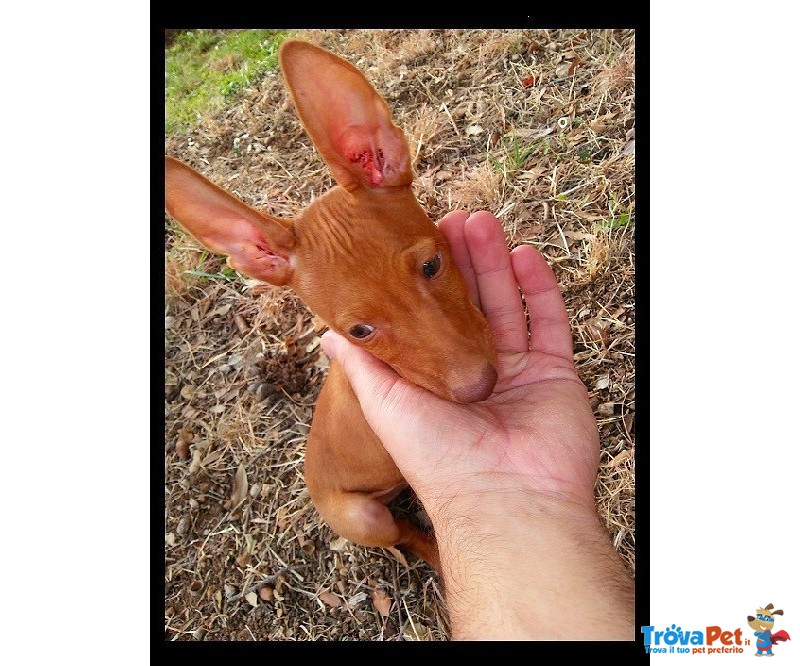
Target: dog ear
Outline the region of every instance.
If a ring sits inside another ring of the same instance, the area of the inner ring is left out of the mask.
[[[349,190],[360,186],[387,187],[410,185],[412,178],[410,153],[403,132],[393,124],[389,107],[359,70],[343,59],[310,43],[297,40],[287,40],[282,44],[279,57],[285,80],[294,100],[300,118],[318,151],[329,166],[336,181]]]
[[[784,615],[784,611],[780,609],[772,611],[772,615]]]
[[[747,618],[748,622],[752,622],[755,618],[754,616],[747,616]]]
[[[227,263],[236,270],[254,278],[277,285],[288,284],[294,270],[294,248],[296,240],[290,224],[277,218],[265,215],[251,208],[223,190],[183,163],[171,157],[165,157],[166,176],[165,205],[170,215],[190,232],[192,236],[211,251],[228,255]]]

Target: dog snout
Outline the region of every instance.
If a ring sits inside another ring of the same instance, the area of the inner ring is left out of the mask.
[[[494,366],[487,363],[484,368],[478,381],[468,386],[460,387],[453,392],[453,398],[456,402],[463,403],[478,402],[486,399],[491,395],[497,380],[497,372]]]

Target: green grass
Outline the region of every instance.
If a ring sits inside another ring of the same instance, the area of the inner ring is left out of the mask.
[[[623,212],[608,219],[600,221],[600,226],[610,229],[617,229],[622,227],[626,227],[632,224],[632,218],[629,212]]]
[[[241,88],[254,84],[267,70],[276,69],[278,48],[287,33],[273,30],[195,30],[178,34],[174,42],[165,52],[165,98],[166,102],[165,131],[167,135],[190,129],[204,113],[220,108],[236,96]]]
[[[611,191],[608,201],[610,217],[600,221],[599,225],[604,228],[613,230],[630,226],[633,227],[634,223],[634,210],[632,206],[628,206],[626,209],[620,210],[621,206],[615,193]]]
[[[534,142],[525,146],[524,147],[516,136],[512,136],[511,139],[506,141],[504,147],[504,152],[502,161],[490,153],[487,155],[490,162],[499,173],[510,176],[522,169],[529,159],[537,150],[539,146],[539,142]]]
[[[204,250],[201,254],[195,269],[182,271],[183,275],[190,275],[201,278],[200,283],[203,284],[210,280],[214,280],[235,281],[239,278],[239,274],[233,269],[226,265],[217,272],[213,273],[206,270],[206,263],[212,256],[208,251]]]

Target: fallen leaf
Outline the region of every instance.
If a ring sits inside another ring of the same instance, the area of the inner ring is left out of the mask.
[[[179,433],[176,444],[176,453],[181,460],[185,460],[190,456],[189,444],[192,440],[195,437],[188,427],[184,426]]]
[[[368,595],[366,592],[361,591],[349,598],[347,602],[350,607],[354,607],[366,599]]]
[[[331,607],[338,607],[342,606],[342,601],[340,597],[333,593],[328,590],[323,590],[318,595],[320,600],[325,604]]]
[[[165,541],[166,545],[171,547],[175,546],[176,542],[176,538],[174,533],[170,532],[171,533],[166,533],[165,537]]]
[[[603,376],[599,377],[595,383],[595,389],[598,390],[606,389],[610,384],[610,378],[608,374]]]
[[[234,317],[234,322],[241,335],[244,336],[248,332],[248,328],[246,322],[244,318],[241,314],[236,314]]]
[[[276,525],[280,530],[284,530],[290,523],[287,515],[288,511],[284,505],[278,508],[276,516]]]
[[[588,213],[580,210],[576,210],[572,212],[578,217],[585,220],[590,221],[595,221],[605,219],[607,217],[603,215]]]
[[[608,127],[611,121],[617,114],[612,112],[598,117],[591,121],[590,120],[589,126],[591,130],[597,133],[601,133],[605,131]]]
[[[329,548],[333,551],[341,552],[345,550],[349,541],[343,537],[339,537],[331,542],[330,541]]]
[[[602,416],[613,416],[614,412],[615,404],[612,402],[603,403],[598,406],[598,413]]]
[[[229,504],[230,509],[234,509],[242,503],[247,495],[248,491],[248,483],[245,466],[240,463],[234,478],[232,493]]]
[[[194,474],[200,469],[201,465],[202,452],[195,448],[192,452],[192,459],[188,471],[190,475]]]
[[[555,73],[557,77],[561,78],[573,75],[580,62],[580,58],[574,52],[570,52],[564,55],[567,60],[556,67]]]
[[[254,592],[249,592],[249,593],[245,595],[245,599],[250,603],[252,607],[257,607],[258,603],[258,597],[256,593]]]
[[[479,125],[471,125],[466,128],[465,133],[468,136],[474,136],[480,134],[485,130]]]
[[[612,459],[609,464],[613,467],[616,467],[625,462],[632,456],[629,450],[623,450]]]
[[[201,463],[203,467],[208,467],[221,458],[224,454],[224,450],[217,450],[209,453],[202,459]]]
[[[534,85],[534,77],[532,76],[527,76],[521,82],[523,87],[528,88]]]
[[[405,640],[416,641],[426,640],[427,636],[427,631],[418,625],[409,617],[407,622],[402,631],[403,636]]]
[[[627,155],[631,154],[635,155],[635,139],[631,139],[633,140],[628,141],[622,151],[622,155]]]
[[[374,606],[381,616],[385,618],[389,616],[391,607],[391,599],[386,591],[379,588],[377,588],[372,591],[371,597]]]
[[[390,547],[386,549],[392,553],[404,568],[408,569],[409,567],[408,563],[405,557],[401,551],[394,547]]]
[[[586,330],[589,337],[593,342],[597,342],[608,343],[609,339],[608,326],[608,322],[602,320],[598,318],[593,318],[586,323]]]
[[[568,76],[572,76],[580,63],[580,58],[576,55],[575,55],[572,60],[571,64],[568,70]]]
[[[217,316],[222,316],[228,313],[231,308],[231,304],[227,304],[217,308],[208,315],[210,319],[211,318]]]

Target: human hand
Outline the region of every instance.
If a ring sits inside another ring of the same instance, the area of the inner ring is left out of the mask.
[[[531,246],[519,246],[509,254],[499,221],[488,212],[448,214],[438,226],[449,241],[454,260],[466,281],[474,302],[482,309],[493,332],[498,356],[498,380],[492,395],[481,403],[459,404],[445,401],[399,377],[392,369],[332,331],[323,336],[323,349],[343,366],[369,423],[426,509],[434,525],[447,589],[465,599],[482,588],[474,578],[494,566],[509,573],[522,561],[539,567],[563,548],[572,552],[556,563],[556,590],[585,588],[599,557],[617,586],[625,587],[624,566],[608,552],[608,540],[596,518],[593,490],[599,459],[599,436],[587,393],[573,366],[570,325],[555,277],[541,255]],[[548,631],[546,621],[535,629],[522,622],[516,629],[500,618],[502,629],[521,636]],[[512,583],[513,575],[493,576],[493,590],[521,584],[532,577],[530,571]],[[469,612],[459,619],[463,637],[473,631]],[[575,546],[576,532],[593,545],[588,551]],[[593,636],[609,629],[601,623],[581,634]],[[525,299],[531,324],[528,328],[520,290]],[[544,552],[531,558],[538,548]]]

